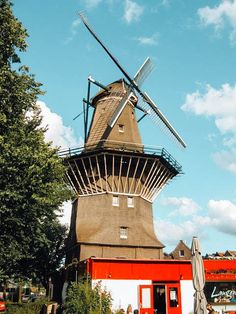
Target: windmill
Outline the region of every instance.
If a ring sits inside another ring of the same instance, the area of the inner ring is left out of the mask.
[[[80,18],[85,26],[91,34],[101,46],[119,69],[127,80],[130,85],[128,89],[110,119],[108,125],[112,128],[122,112],[127,103],[129,98],[133,96],[134,90],[139,94],[142,101],[136,107],[143,111],[145,115],[149,114],[155,123],[165,126],[165,129],[181,146],[186,147],[185,143],[181,137],[168,120],[153,101],[148,95],[147,93],[141,90],[141,85],[152,69],[152,64],[149,56],[145,61],[141,67],[137,72],[133,79],[129,75],[126,70],[122,67],[118,61],[111,53],[94,32],[82,14],[80,14]],[[104,86],[93,80],[89,79],[89,85],[91,81],[104,89]],[[88,96],[90,92],[90,84],[88,90]],[[87,103],[89,106],[88,98]],[[85,139],[86,137],[86,131],[85,133]],[[86,117],[88,116],[86,113]],[[87,119],[86,122],[87,125]]]
[[[156,122],[164,126],[169,133],[181,146],[186,147],[185,143],[177,132],[147,94],[141,90],[141,85],[152,69],[152,63],[148,57],[132,79],[126,72],[93,31],[84,17],[80,15],[82,21],[91,34],[102,47],[120,70],[125,77],[105,86],[89,76],[87,98],[83,100],[84,108],[84,118],[85,142],[84,147],[61,152],[61,156],[65,157],[65,161],[68,166],[66,177],[68,183],[77,196],[73,204],[69,237],[68,240],[66,264],[70,263],[75,258],[82,260],[92,256],[103,257],[142,258],[162,258],[164,245],[157,239],[153,224],[152,203],[165,185],[174,177],[182,172],[181,167],[178,163],[164,148],[160,149],[146,148],[142,143],[135,111],[137,109],[141,110],[143,115],[140,119],[148,115]],[[90,98],[91,84],[99,86],[100,90],[94,97]],[[89,122],[89,109],[93,107],[93,112],[91,122]]]

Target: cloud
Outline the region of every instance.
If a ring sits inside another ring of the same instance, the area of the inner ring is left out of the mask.
[[[224,25],[229,25],[231,29],[229,36],[229,38],[232,43],[236,43],[236,0],[222,0],[219,5],[212,8],[208,6],[201,8],[198,9],[198,14],[203,25],[206,26],[213,25],[216,31],[218,31],[223,28],[226,26]]]
[[[236,85],[231,86],[228,84],[223,84],[218,90],[214,88],[207,84],[205,93],[201,93],[197,91],[191,94],[187,94],[185,101],[185,104],[181,106],[181,109],[188,112],[192,112],[197,115],[201,116],[200,115],[208,117],[213,117],[217,128],[220,132],[222,136],[222,144],[226,147],[228,147],[228,151],[219,152],[213,155],[213,157],[217,164],[230,171],[235,173],[236,155],[235,153],[236,135]]]
[[[161,201],[161,205],[165,207],[165,212],[168,212],[167,206],[170,210],[167,219],[157,219],[154,221],[154,225],[158,239],[159,239],[166,245],[171,246],[175,245],[176,247],[178,241],[182,239],[190,243],[193,236],[197,236],[201,238],[207,238],[206,227],[211,226],[211,220],[209,216],[197,215],[201,208],[195,201],[187,197],[169,197],[165,198]],[[166,232],[166,230],[171,230],[171,232]]]
[[[236,204],[233,203],[228,200],[210,200],[208,203],[209,212],[209,216],[211,219],[214,226],[220,231],[224,233],[232,235],[236,235]]]
[[[143,7],[139,5],[135,2],[130,0],[125,0],[124,17],[123,15],[124,20],[128,23],[130,23],[134,21],[138,21],[143,13],[144,9]]]
[[[39,106],[41,110],[41,114],[43,118],[42,121],[42,125],[43,127],[47,127],[48,129],[45,134],[45,139],[47,142],[52,141],[53,145],[55,146],[59,146],[62,148],[66,148],[75,146],[79,146],[80,142],[75,136],[73,131],[71,127],[66,127],[63,123],[62,117],[55,113],[51,111],[49,107],[43,102],[41,101],[36,102]]]
[[[77,34],[78,28],[81,23],[81,21],[79,17],[77,18],[72,22],[70,32],[70,36],[65,40],[65,44],[67,44],[73,40],[73,39],[76,35]]]
[[[75,19],[72,23],[71,28],[73,34],[75,35],[77,33],[77,29],[81,23],[81,22],[80,18]]]
[[[173,206],[178,208],[170,212],[168,216],[172,218],[162,219],[159,218],[154,221],[154,225],[157,236],[166,246],[176,246],[179,240],[184,240],[189,243],[191,242],[193,236],[197,236],[205,241],[208,237],[209,227],[221,233],[236,236],[236,204],[235,204],[228,200],[209,200],[209,201],[204,211],[204,215],[195,214],[200,208],[200,206],[190,199],[186,197],[177,198],[175,197],[170,197],[162,200],[162,206]],[[173,215],[178,214],[178,222],[174,221]],[[185,215],[188,207],[190,210],[189,215]],[[166,232],[166,230],[171,230],[171,232]]]
[[[70,224],[71,215],[72,205],[71,201],[67,201],[66,203],[65,201],[60,209],[62,211],[59,213],[59,217],[58,217],[60,222],[65,225],[69,226]]]
[[[141,44],[144,45],[148,45],[153,46],[158,44],[159,34],[160,33],[156,33],[151,36],[149,37],[141,37],[141,36],[135,39]]]
[[[197,236],[200,238],[206,238],[207,234],[204,227],[209,225],[210,221],[208,217],[196,217],[191,220],[182,221],[181,223],[175,223],[169,220],[158,219],[154,221],[154,225],[157,236],[157,238],[161,240],[165,245],[171,246],[175,245],[176,246],[179,240],[183,240],[190,243],[193,236]],[[166,230],[170,230],[172,232],[166,232]]]
[[[167,197],[169,198],[165,198],[162,202],[162,205],[166,206],[170,205],[178,208],[171,212],[170,216],[180,215],[183,216],[187,216],[195,214],[199,209],[199,208],[198,204],[193,201],[194,200],[184,197],[179,198],[173,197]]]
[[[101,0],[85,0],[81,1],[83,2],[85,6],[88,10],[91,9],[95,8],[103,1]]]
[[[171,6],[170,5],[170,1],[168,0],[162,0],[161,5],[167,7]]]
[[[233,148],[228,151],[222,151],[214,154],[213,157],[214,161],[222,168],[226,170],[236,174],[236,148]]]
[[[209,85],[206,86],[206,93],[201,95],[199,91],[195,92],[186,96],[186,100],[185,104],[181,108],[182,110],[187,111],[191,111],[197,115],[214,116],[218,118],[228,117],[233,114],[234,117],[236,117],[236,108],[235,104],[236,98],[236,85],[232,86],[232,87],[228,84],[223,84],[219,90],[215,89]]]

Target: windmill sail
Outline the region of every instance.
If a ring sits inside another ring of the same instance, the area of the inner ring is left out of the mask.
[[[149,115],[151,120],[165,133],[179,143],[182,147],[186,148],[186,145],[184,141],[170,123],[151,99],[145,92],[147,99],[142,99],[138,104],[144,111],[148,112],[148,116]],[[147,101],[148,98],[148,103]]]
[[[150,58],[148,57],[144,62],[143,64],[137,72],[134,77],[133,81],[134,81],[136,85],[140,87],[146,79],[150,74],[154,68],[154,66]]]
[[[139,84],[138,86],[139,80],[142,84],[144,73],[148,70],[146,69],[150,69],[150,63],[149,59],[146,60],[143,65],[137,73],[134,79],[132,79],[119,63],[117,60],[111,53],[98,37],[94,32],[82,14],[80,14],[80,17],[85,26],[96,40],[103,48],[109,56],[117,66],[131,85],[131,87],[137,91],[145,102],[147,103],[154,115],[156,115],[161,123],[166,129],[171,136],[175,138],[180,145],[185,148],[186,144],[185,143],[181,137],[173,127],[168,120],[158,108],[148,95],[140,89]],[[117,120],[117,118],[116,114],[114,114],[111,120]],[[121,110],[123,110],[125,106],[121,106]],[[147,111],[149,110],[144,110]]]
[[[108,124],[112,129],[113,127],[117,121],[124,108],[131,98],[132,97],[136,98],[132,92],[130,91],[128,91],[126,95],[124,97],[120,102],[111,118]]]
[[[119,63],[118,61],[111,53],[108,49],[102,42],[94,32],[90,26],[89,25],[84,16],[80,13],[80,17],[85,26],[91,34],[96,40],[103,48],[113,61],[124,75],[129,82],[133,85],[134,85],[134,83],[130,76],[128,74]]]

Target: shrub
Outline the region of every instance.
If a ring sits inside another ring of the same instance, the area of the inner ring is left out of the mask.
[[[7,314],[40,314],[43,306],[46,302],[47,303],[45,299],[39,299],[34,302],[30,303],[24,303],[20,304],[16,303],[8,303],[7,306]]]
[[[74,283],[68,288],[66,301],[65,306],[67,314],[110,314],[111,312],[112,299],[110,293],[102,289],[101,283],[96,284],[96,285],[93,289],[89,280],[84,282]]]

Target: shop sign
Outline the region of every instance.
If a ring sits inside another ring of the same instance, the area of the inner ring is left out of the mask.
[[[204,287],[206,297],[208,302],[213,303],[236,303],[236,282],[206,282],[205,289]]]

